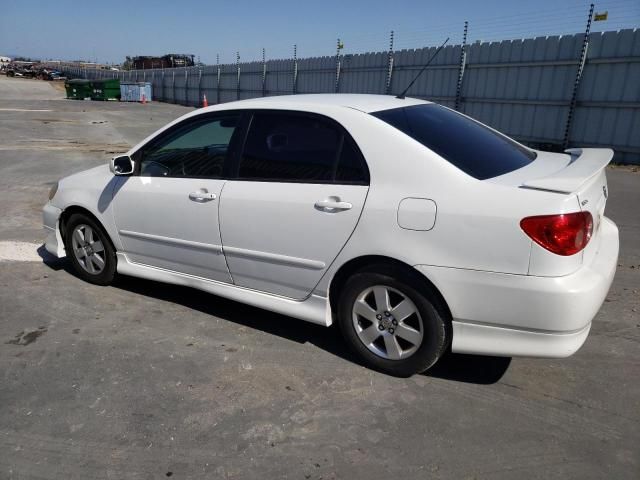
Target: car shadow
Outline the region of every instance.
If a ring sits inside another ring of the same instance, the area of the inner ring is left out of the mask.
[[[431,377],[466,383],[480,384],[487,385],[497,383],[504,375],[508,369],[512,359],[508,357],[482,356],[478,355],[462,354],[447,352],[438,362],[435,366],[428,370],[424,375]]]
[[[71,267],[65,258],[60,259],[48,252],[43,243],[36,251],[42,260],[44,264],[50,268],[55,271],[64,270],[69,273],[73,274]]]
[[[160,300],[175,303],[196,311],[289,340],[301,344],[309,343],[347,361],[362,365],[358,357],[354,355],[342,339],[336,327],[328,328],[217,296],[197,289],[133,277],[119,275],[112,287]],[[508,369],[511,359],[507,358],[457,354],[447,352],[434,367],[422,374],[429,377],[474,384],[492,384],[498,382]],[[38,251],[46,265],[55,270],[64,270],[72,275],[76,275],[68,261],[54,257],[41,247]]]

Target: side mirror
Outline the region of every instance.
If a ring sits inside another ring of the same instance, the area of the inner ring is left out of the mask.
[[[117,176],[123,176],[132,174],[134,172],[135,164],[133,160],[127,155],[123,155],[112,158],[110,162],[110,169],[113,174]]]

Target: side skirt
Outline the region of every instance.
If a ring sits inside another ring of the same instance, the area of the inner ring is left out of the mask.
[[[195,288],[236,301],[279,313],[328,327],[332,324],[332,319],[328,299],[313,294],[303,301],[298,301],[220,282],[150,266],[131,262],[123,252],[117,252],[117,272],[123,274],[146,279]]]

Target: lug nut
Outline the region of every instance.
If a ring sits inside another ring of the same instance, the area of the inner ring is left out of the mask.
[[[393,334],[394,332],[394,328],[389,328],[389,330],[388,330],[390,334]]]
[[[377,313],[376,317],[379,321],[380,320],[382,319],[382,315],[378,314]]]
[[[398,325],[398,323],[396,319],[393,319],[392,322],[393,325],[396,326]]]
[[[378,327],[379,330],[382,331],[385,329],[383,325],[381,324],[379,324]]]
[[[385,310],[384,314],[387,318],[388,317],[390,316],[390,312],[386,311]]]

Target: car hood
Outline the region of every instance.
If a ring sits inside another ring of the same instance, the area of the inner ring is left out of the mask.
[[[108,164],[104,164],[63,178],[59,181],[59,188],[80,187],[92,188],[99,187],[106,185],[114,176],[110,169]]]

